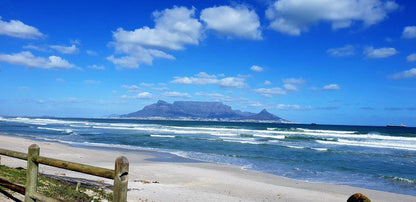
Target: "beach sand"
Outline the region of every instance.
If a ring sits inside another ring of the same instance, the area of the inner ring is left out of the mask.
[[[359,192],[364,194],[374,201],[416,201],[416,197],[347,186],[329,184],[325,183],[312,183],[294,180],[265,173],[244,170],[234,166],[206,163],[191,162],[187,163],[169,162],[161,162],[149,160],[155,157],[146,153],[127,151],[114,151],[74,147],[56,143],[45,142],[0,135],[0,148],[23,152],[27,152],[28,146],[35,143],[39,145],[41,155],[54,158],[113,169],[115,159],[119,156],[123,155],[127,157],[130,163],[128,201],[248,201],[346,201],[350,195]],[[94,180],[103,180],[98,177],[41,165],[39,171],[43,173],[79,177]],[[1,164],[13,167],[26,167],[26,161],[19,160],[1,155]],[[142,179],[151,182],[156,181],[159,183],[143,183]],[[112,180],[105,179],[106,183],[113,184]]]

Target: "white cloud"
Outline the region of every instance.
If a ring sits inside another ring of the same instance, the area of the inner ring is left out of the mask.
[[[195,75],[195,77],[174,77],[174,80],[170,83],[179,84],[198,85],[217,84],[218,82],[217,76],[215,75],[208,75],[208,74],[204,72],[200,72],[199,74]]]
[[[254,10],[249,10],[247,7],[243,6],[232,7],[228,6],[220,6],[216,7],[207,8],[201,11],[200,19],[206,23],[207,29],[212,29],[221,34],[226,35],[230,37],[235,37],[253,39],[262,39],[260,28],[260,24],[258,16]]]
[[[232,77],[228,77],[220,79],[215,75],[210,75],[204,72],[201,72],[193,77],[174,77],[174,80],[170,82],[176,84],[196,85],[200,85],[217,84],[221,87],[238,88],[245,88],[249,86],[245,83],[245,78],[242,76]]]
[[[105,68],[105,67],[101,65],[97,65],[95,64],[94,65],[90,65],[87,67],[91,69],[104,70]]]
[[[286,78],[288,79],[283,79],[284,87],[286,90],[293,91],[298,91],[298,86],[304,84],[305,82],[305,80],[300,78]]]
[[[272,82],[268,80],[265,80],[263,84],[263,85],[268,86],[272,85]]]
[[[340,88],[341,87],[337,84],[329,84],[324,86],[323,86],[322,90],[339,90]]]
[[[259,102],[255,102],[257,103],[252,103],[248,105],[251,107],[263,107],[267,106]]]
[[[158,91],[166,91],[169,89],[166,87],[155,87],[157,88],[152,88],[153,90]]]
[[[1,15],[0,17],[0,35],[5,35],[13,37],[28,39],[33,39],[40,38],[44,36],[41,32],[39,32],[37,28],[27,25],[22,22],[18,20],[11,20],[8,22],[1,20]]]
[[[138,94],[134,96],[122,95],[121,98],[124,99],[128,99],[132,100],[137,99],[152,99],[153,97],[153,96],[151,93],[147,92],[141,92],[143,93],[138,93]]]
[[[416,53],[411,53],[413,54],[408,55],[406,59],[408,63],[409,62],[416,62]]]
[[[253,71],[258,72],[262,72],[263,71],[263,67],[257,66],[258,65],[253,65],[253,67],[252,65],[250,69]]]
[[[70,42],[72,44],[74,44],[81,45],[81,41],[78,39],[74,39],[76,40],[71,39]]]
[[[240,77],[227,77],[220,80],[219,81],[219,85],[222,87],[239,88],[245,88],[249,86],[245,83],[245,79]]]
[[[196,92],[195,94],[196,96],[200,96],[205,98],[209,98],[214,101],[229,102],[239,102],[239,103],[243,102],[247,102],[248,100],[244,98],[238,97],[240,98],[233,98],[229,96],[224,95],[219,93],[214,93]],[[231,94],[233,92],[226,92]]]
[[[272,85],[272,82],[271,81],[265,80],[264,83],[264,85]]]
[[[332,56],[337,57],[343,57],[350,56],[355,54],[355,51],[354,46],[350,45],[348,45],[338,48],[332,48],[327,50],[327,53]]]
[[[77,49],[76,45],[72,44],[71,46],[65,46],[57,45],[53,45],[49,46],[50,48],[55,50],[61,53],[66,54],[73,54],[77,52],[78,52],[78,47]]]
[[[142,83],[144,82],[140,83],[140,86],[147,87],[153,87],[154,85],[155,84],[147,83]]]
[[[153,98],[153,95],[151,93],[147,92],[141,92],[143,93],[139,93],[137,96],[137,98],[142,99],[149,99]]]
[[[416,68],[414,68],[401,72],[397,73],[389,77],[391,79],[401,79],[412,78],[416,78]]]
[[[139,89],[141,88],[135,85],[122,85],[121,87],[128,90],[127,93],[136,93],[140,92],[141,89]]]
[[[299,105],[283,104],[278,104],[276,108],[280,110],[285,110],[302,111],[310,110],[313,108],[309,106],[304,107]]]
[[[170,92],[167,92],[162,95],[166,97],[170,97],[185,98],[190,98],[191,96],[187,93],[182,93],[174,91]]]
[[[223,98],[228,97],[224,95],[219,93],[210,93],[198,92],[196,93],[195,94],[195,95],[200,96],[212,98]]]
[[[185,45],[198,45],[201,34],[201,24],[198,20],[194,18],[195,12],[195,8],[189,9],[185,7],[173,7],[175,8],[158,11],[153,12],[155,24],[154,28],[145,27],[137,29],[133,31],[127,31],[122,28],[118,28],[113,34],[114,42],[110,43],[115,47],[116,53],[126,54],[127,56],[116,58],[112,55],[106,58],[120,67],[137,68],[143,63],[151,65],[154,58],[174,59],[174,57],[162,51],[163,50],[181,50],[185,48]]]
[[[293,84],[284,84],[284,88],[287,90],[292,91],[297,91],[298,90],[297,86],[296,86]]]
[[[286,91],[284,89],[277,87],[273,88],[263,88],[255,89],[254,92],[260,94],[265,97],[273,97],[273,95],[282,95],[286,94]]]
[[[61,78],[57,78],[56,81],[59,82],[65,82],[65,80]]]
[[[349,28],[353,23],[361,21],[366,26],[374,25],[386,18],[388,13],[394,11],[399,7],[398,4],[393,1],[367,0],[278,0],[269,7],[266,11],[266,16],[271,22],[269,27],[284,34],[295,35],[300,35],[302,32],[307,31],[310,26],[323,22],[331,23],[332,29]]]
[[[27,51],[23,51],[23,52],[12,54],[0,54],[0,62],[4,62],[16,65],[20,65],[29,67],[34,68],[55,69],[67,69],[75,67],[75,65],[71,64],[67,61],[57,56],[50,56],[47,58],[39,57],[35,57],[32,53]]]
[[[364,54],[369,58],[386,58],[397,54],[399,52],[394,48],[386,48],[388,47],[375,49],[373,47],[369,47],[364,50]]]
[[[96,55],[99,54],[95,51],[90,50],[86,50],[86,53],[89,55]]]
[[[406,26],[403,31],[402,36],[404,38],[410,39],[415,38],[416,38],[416,26]]]
[[[293,84],[300,85],[305,83],[306,81],[304,79],[298,78],[286,78],[288,79],[283,79],[283,83],[288,84]]]

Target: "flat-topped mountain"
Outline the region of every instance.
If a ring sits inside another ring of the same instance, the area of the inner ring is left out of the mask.
[[[189,101],[176,101],[171,104],[161,100],[157,101],[159,102],[149,105],[145,106],[142,110],[119,116],[121,117],[154,119],[158,118],[169,119],[182,119],[215,120],[224,120],[247,121],[258,121],[281,122],[287,122],[287,121],[264,110],[257,114],[249,112],[242,112],[239,110],[233,110],[231,107],[220,102],[211,102]]]

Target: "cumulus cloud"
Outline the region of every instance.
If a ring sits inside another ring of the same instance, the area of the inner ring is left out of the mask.
[[[73,54],[78,52],[78,48],[76,47],[77,46],[73,44],[70,46],[54,45],[48,46],[52,49],[64,54]]]
[[[362,22],[366,26],[370,26],[378,23],[386,18],[389,13],[395,10],[399,7],[398,4],[393,1],[371,0],[278,0],[269,7],[266,11],[266,17],[271,21],[269,27],[282,33],[292,35],[300,35],[302,32],[307,31],[310,26],[317,24],[320,22],[327,22],[331,24],[333,29],[347,28],[356,22]]]
[[[155,85],[151,83],[146,83],[142,82],[141,84],[140,82],[140,86],[147,87],[152,87]]]
[[[214,93],[196,92],[195,94],[196,96],[200,96],[205,98],[209,98],[214,101],[229,102],[247,102],[248,100],[244,98],[238,97],[240,98],[233,98],[229,96],[218,93]]]
[[[297,91],[298,90],[297,86],[296,86],[292,84],[284,84],[284,88],[287,90],[292,91]]]
[[[300,85],[305,83],[306,81],[304,79],[298,78],[286,78],[288,79],[283,79],[283,83],[288,84],[293,84]]]
[[[32,68],[56,69],[67,69],[75,67],[76,66],[72,64],[58,56],[50,56],[47,58],[39,57],[35,57],[32,53],[27,51],[23,51],[23,52],[12,54],[0,54],[0,62],[4,62],[16,65],[20,65],[25,66]]]
[[[311,110],[312,108],[313,107],[307,106],[302,106],[294,104],[295,105],[289,104],[278,104],[276,108],[280,110],[297,111],[302,111]]]
[[[167,92],[163,94],[163,96],[168,97],[184,98],[190,98],[191,96],[187,93],[181,93],[179,92],[173,91],[171,92]]]
[[[403,31],[402,33],[402,37],[405,38],[409,39],[416,38],[416,26],[406,26]]]
[[[255,11],[251,10],[244,6],[231,7],[229,6],[220,6],[216,7],[207,8],[201,11],[200,19],[206,24],[206,28],[214,30],[218,33],[231,37],[245,38],[252,39],[262,39],[260,28],[260,23],[259,18]]]
[[[244,88],[248,86],[245,82],[245,78],[243,77],[234,77],[218,78],[218,76],[214,75],[210,75],[204,72],[200,72],[200,73],[192,77],[174,77],[174,80],[170,82],[176,84],[196,85],[200,85],[217,84],[221,87],[238,88]]]
[[[95,51],[90,50],[86,50],[86,53],[89,55],[96,55],[99,54]]]
[[[135,100],[136,99],[152,99],[153,97],[153,95],[151,93],[147,92],[141,92],[143,93],[138,93],[138,94],[133,96],[123,95],[120,97],[123,99]]]
[[[198,92],[196,93],[195,94],[195,95],[200,96],[212,98],[221,98],[228,97],[224,95],[219,93],[210,93]]]
[[[94,65],[90,65],[87,67],[91,69],[104,70],[105,68],[105,67],[101,65],[97,65],[95,64]]]
[[[140,63],[151,64],[154,58],[174,59],[174,57],[164,52],[164,50],[181,50],[185,48],[185,45],[198,45],[201,34],[201,24],[198,20],[194,18],[195,12],[195,8],[189,9],[185,7],[173,7],[175,8],[152,12],[155,23],[155,28],[144,27],[136,29],[132,31],[127,31],[122,28],[118,28],[113,34],[114,41],[110,44],[114,46],[116,53],[126,54],[128,56],[124,56],[117,58],[113,55],[107,57],[108,60],[119,66],[129,68],[138,68]]]
[[[239,77],[227,77],[219,80],[219,84],[221,87],[238,88],[245,88],[249,86],[245,83],[245,78]]]
[[[30,39],[34,39],[43,37],[44,36],[40,31],[39,33],[38,29],[32,26],[27,25],[22,22],[18,20],[10,20],[9,22],[5,21],[3,21],[1,15],[0,17],[0,35],[5,35],[18,38]]]
[[[299,78],[286,78],[288,79],[283,79],[284,87],[286,90],[293,91],[298,91],[298,87],[306,82],[304,81],[306,80]]]
[[[266,85],[272,85],[272,82],[267,80],[265,80],[263,84]]]
[[[201,72],[199,73],[193,77],[174,77],[174,80],[170,83],[179,84],[198,85],[205,85],[212,84],[216,84],[218,83],[218,79],[216,75],[210,75],[204,72]]]
[[[266,105],[263,105],[265,104],[258,102],[253,103],[249,104],[249,107],[266,107]]]
[[[122,85],[121,87],[125,89],[127,89],[127,93],[137,93],[141,90],[140,87],[139,87],[135,85]]]
[[[286,94],[286,91],[283,89],[279,87],[274,87],[276,88],[263,88],[255,89],[254,92],[259,94],[265,97],[273,97],[273,95],[282,95]]]
[[[416,53],[411,53],[413,54],[408,55],[406,59],[408,63],[409,62],[416,62]]]
[[[369,47],[364,50],[364,54],[369,58],[386,58],[397,54],[399,52],[394,48],[390,48],[384,47],[386,48],[380,48],[376,49],[372,47]]]
[[[253,67],[252,65],[250,69],[253,71],[258,72],[262,72],[264,68],[256,65],[253,65]]]
[[[350,45],[347,45],[342,47],[336,48],[332,48],[327,50],[327,54],[328,54],[335,57],[343,57],[350,56],[355,54],[354,46]]]
[[[414,68],[401,72],[397,73],[391,76],[388,77],[391,79],[401,79],[412,78],[416,78],[416,68]]]
[[[323,86],[322,90],[339,90],[340,88],[341,87],[337,84],[329,84],[324,86]]]

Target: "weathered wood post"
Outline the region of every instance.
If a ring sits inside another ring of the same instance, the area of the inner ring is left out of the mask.
[[[113,202],[126,202],[127,200],[127,191],[128,181],[129,163],[127,158],[123,156],[121,156],[116,159],[115,164],[115,174],[114,178],[113,197]]]
[[[36,200],[33,200],[30,196],[31,193],[33,193],[37,191],[38,173],[38,164],[36,160],[39,156],[40,150],[39,146],[36,144],[31,144],[28,149],[27,168],[26,184],[25,197],[25,202],[33,202]]]

